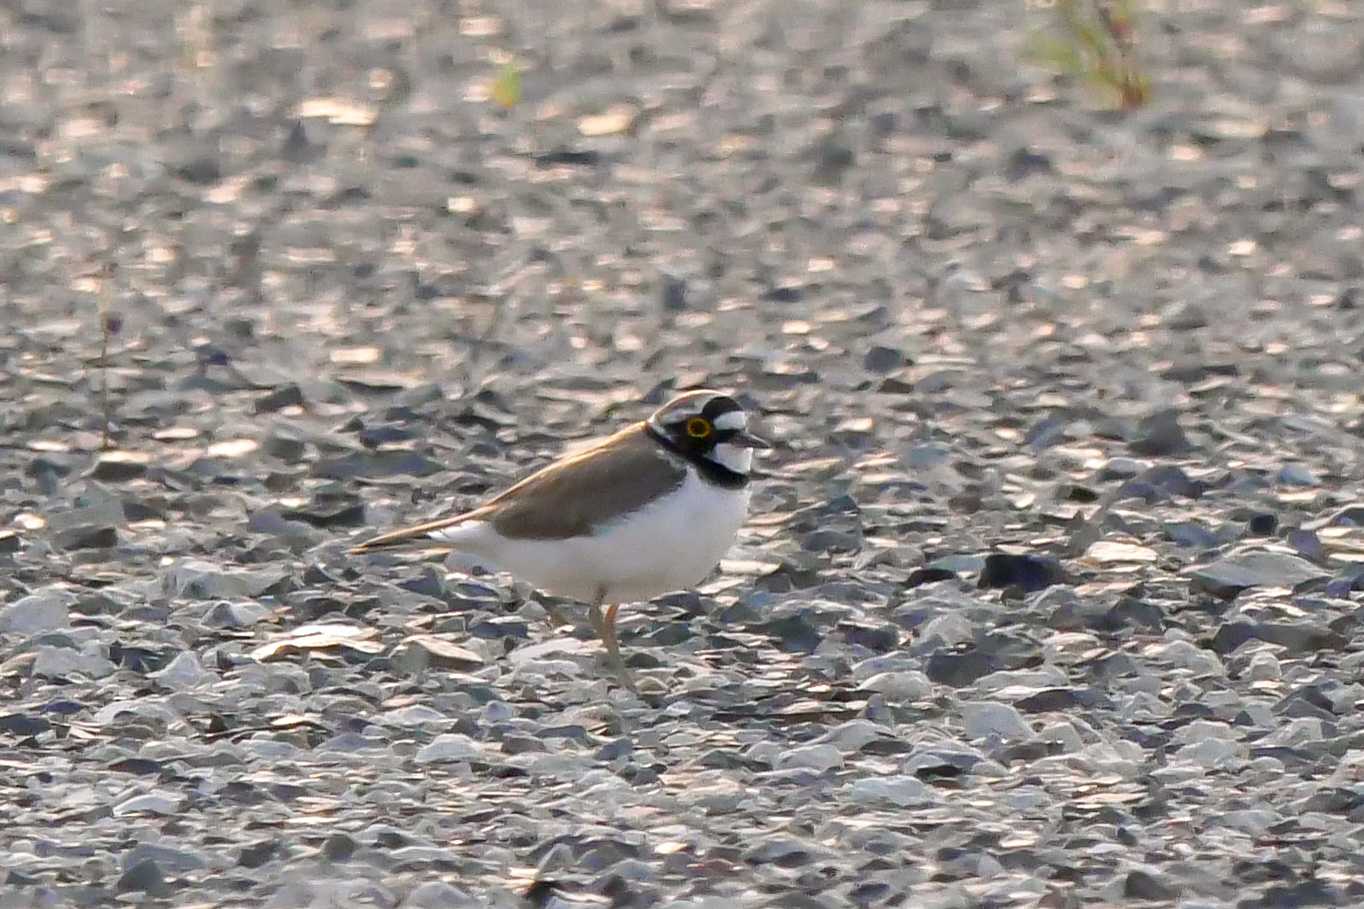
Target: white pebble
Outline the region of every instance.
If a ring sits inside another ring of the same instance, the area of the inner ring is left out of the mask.
[[[418,750],[415,760],[420,763],[471,761],[477,759],[482,753],[481,746],[467,735],[455,733],[449,733],[438,736],[429,744]]]
[[[843,756],[837,748],[828,744],[802,746],[790,750],[777,759],[776,769],[788,769],[805,768],[822,772],[831,769],[840,769],[843,765]]]
[[[1032,736],[1034,731],[1030,724],[1025,720],[1017,709],[1007,704],[987,701],[983,702],[963,702],[962,713],[967,739],[974,740],[994,735],[1004,739],[1021,740]]]

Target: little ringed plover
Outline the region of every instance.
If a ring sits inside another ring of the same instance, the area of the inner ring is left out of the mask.
[[[694,390],[675,397],[642,422],[635,423],[581,452],[556,461],[470,511],[393,531],[358,543],[351,553],[403,548],[448,550],[470,555],[487,566],[504,571],[549,594],[589,602],[591,620],[624,684],[634,687],[619,651],[615,628],[618,606],[691,586],[703,580],[733,543],[747,513],[752,450],[771,446],[748,430],[748,415],[733,398],[713,390]]]

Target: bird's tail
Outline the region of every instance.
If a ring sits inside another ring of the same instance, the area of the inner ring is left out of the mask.
[[[464,522],[469,518],[468,513],[451,518],[442,519],[391,531],[360,542],[348,550],[350,554],[355,555],[378,551],[401,549],[454,549],[451,543],[432,536],[437,532]]]

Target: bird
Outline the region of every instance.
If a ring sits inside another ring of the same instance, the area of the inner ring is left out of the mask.
[[[748,513],[754,449],[771,449],[769,442],[750,431],[748,413],[733,397],[713,389],[696,389],[676,395],[646,418],[548,465],[468,511],[383,533],[358,543],[349,550],[353,555],[389,550],[415,549],[453,551],[516,577],[542,592],[588,604],[590,623],[605,647],[609,662],[626,688],[636,688],[619,650],[615,624],[620,606],[693,586],[708,576],[735,541]]]

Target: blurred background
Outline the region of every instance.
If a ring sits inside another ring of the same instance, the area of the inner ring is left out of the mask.
[[[1364,110],[1364,30],[1358,5],[1330,0],[1089,2],[614,0],[610,2],[50,2],[15,0],[2,8],[3,145],[0,149],[0,310],[22,349],[74,383],[100,349],[97,309],[115,312],[120,349],[156,348],[164,364],[192,368],[230,356],[283,383],[382,372],[400,385],[433,379],[457,397],[498,371],[596,378],[623,400],[663,383],[739,382],[757,392],[780,391],[878,352],[877,378],[930,351],[996,370],[984,345],[1005,336],[1098,346],[1116,370],[1098,382],[1147,377],[1153,328],[1197,327],[1207,345],[1312,344],[1327,358],[1351,355],[1334,329],[1298,337],[1262,311],[1301,307],[1291,331],[1309,333],[1312,314],[1353,296],[1361,273],[1357,199]],[[115,390],[139,391],[126,359],[109,373]]]

